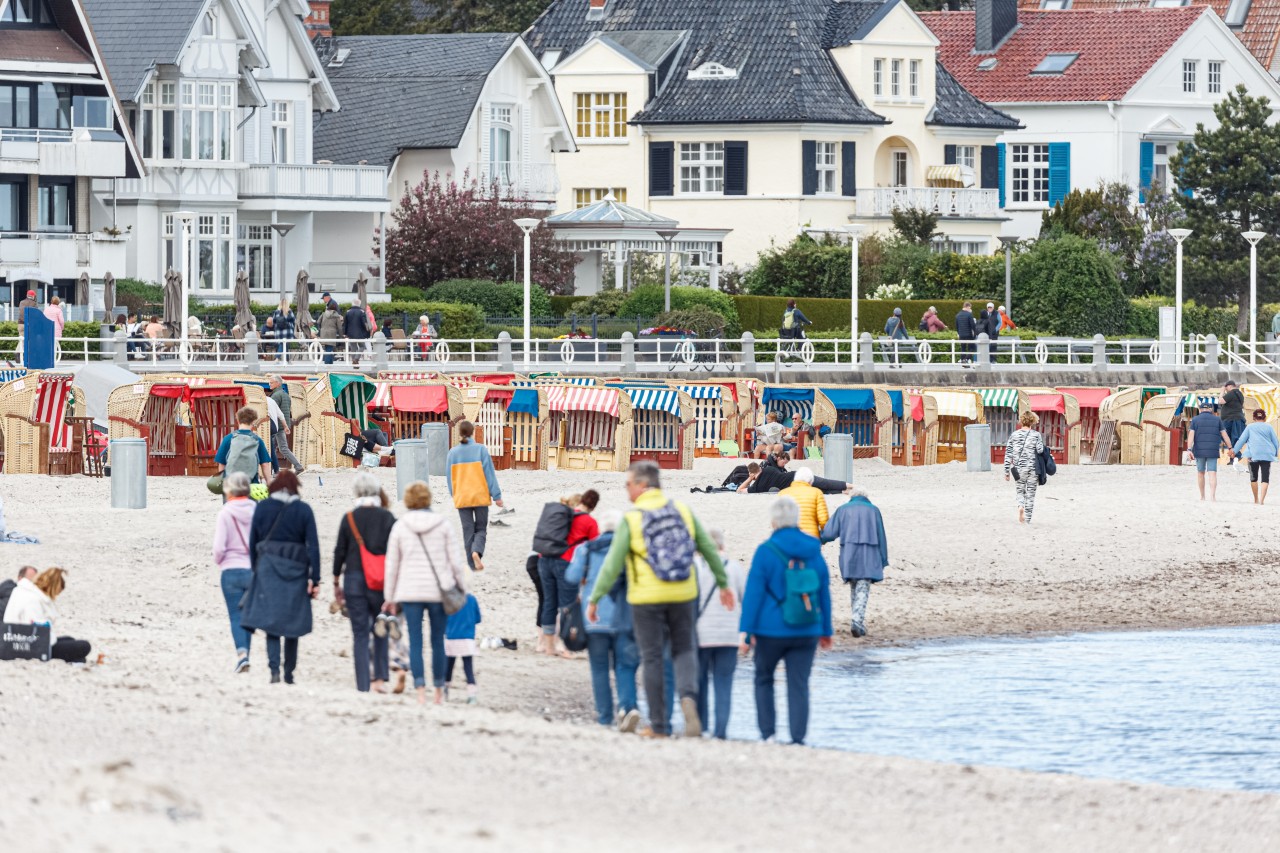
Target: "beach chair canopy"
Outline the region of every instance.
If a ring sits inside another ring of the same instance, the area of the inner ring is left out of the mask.
[[[890,400],[893,417],[898,420],[902,419],[904,412],[904,392],[900,390],[890,390],[886,392]]]
[[[959,417],[976,421],[978,417],[978,401],[972,393],[968,392],[940,391],[928,392],[934,397],[937,404],[939,417]]]
[[[770,386],[763,389],[761,403],[765,413],[772,411],[777,413],[781,422],[789,420],[793,423],[798,420],[803,420],[812,416],[813,406],[815,397],[813,388],[789,387],[776,387]]]
[[[66,424],[67,408],[72,391],[73,377],[69,374],[44,373],[39,375],[36,391],[33,399],[31,417],[33,421],[50,425],[50,448],[56,450],[65,450],[71,447],[72,429]]]
[[[99,425],[106,425],[108,421],[108,400],[113,390],[121,386],[135,384],[142,381],[137,374],[109,363],[91,363],[80,368],[76,375],[76,384],[84,393],[87,414]]]
[[[1018,408],[1018,389],[1006,388],[1008,389],[983,389],[979,391],[984,407],[989,408]]]
[[[679,416],[680,408],[678,393],[675,389],[646,388],[627,388],[632,401],[633,409],[662,411]]]
[[[711,399],[718,399],[723,397],[723,387],[719,385],[684,385],[679,386],[680,390],[686,393],[694,400]]]
[[[538,391],[530,389],[514,389],[506,409],[508,413],[527,414],[536,418],[540,414],[539,407]]]
[[[918,394],[910,394],[911,416],[913,421],[923,421],[924,417],[924,401],[922,396]]]
[[[1108,388],[1063,388],[1056,389],[1060,392],[1068,394],[1076,398],[1081,408],[1098,408],[1104,400],[1112,395],[1112,390]]]
[[[1181,398],[1173,415],[1179,416],[1188,408],[1196,408],[1202,411],[1217,411],[1218,407],[1216,394],[1198,394],[1193,392],[1185,395]]]
[[[343,417],[358,421],[362,428],[369,428],[367,405],[376,393],[376,386],[362,375],[340,374],[335,373],[329,375],[330,390],[334,399],[335,411]]]
[[[400,412],[437,413],[446,413],[449,409],[448,391],[446,387],[438,385],[420,385],[416,386],[390,385],[391,408]]]
[[[485,393],[484,402],[489,403],[508,403],[512,398],[516,390],[509,387],[492,387],[487,389]]]
[[[591,411],[604,413],[616,418],[619,410],[617,389],[564,385],[560,385],[547,388],[549,407],[552,411]]]
[[[822,393],[826,395],[837,410],[873,410],[876,408],[874,390],[866,388],[851,389],[847,388],[822,388]]]
[[[470,381],[477,384],[508,385],[512,383],[516,378],[516,374],[512,373],[496,373],[492,374],[476,374],[470,377]]]
[[[1055,412],[1066,415],[1066,406],[1065,399],[1063,394],[1032,394],[1030,397],[1030,407],[1032,412]]]
[[[26,376],[28,371],[24,368],[7,368],[0,371],[0,383],[8,382]]]

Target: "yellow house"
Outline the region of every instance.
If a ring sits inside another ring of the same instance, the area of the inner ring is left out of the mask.
[[[575,131],[578,153],[557,155],[560,212],[582,207],[612,193],[618,200],[679,222],[680,227],[730,229],[718,257],[685,258],[691,264],[750,263],[771,241],[784,244],[804,229],[839,231],[852,222],[887,231],[894,207],[928,208],[941,214],[939,230],[957,251],[988,253],[1004,219],[999,203],[995,137],[1019,126],[1017,120],[974,99],[936,60],[937,39],[903,0],[556,0],[525,36],[552,76],[558,98]]]

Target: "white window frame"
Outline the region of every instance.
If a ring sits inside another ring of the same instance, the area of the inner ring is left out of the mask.
[[[908,84],[909,98],[916,99],[920,97],[920,82],[921,60],[912,58],[909,62]]]
[[[971,145],[956,145],[956,165],[973,169],[977,169],[977,146]]]
[[[276,100],[271,102],[271,114],[272,163],[285,164],[292,162],[293,126],[293,112],[291,102]]]
[[[875,58],[873,61],[872,78],[873,82],[873,96],[877,98],[883,97],[884,89],[884,58]]]
[[[1222,75],[1224,63],[1220,60],[1211,60],[1207,62],[1206,83],[1206,90],[1208,94],[1222,94]]]
[[[1164,191],[1170,193],[1174,191],[1169,184],[1169,171],[1168,167],[1171,145],[1167,143],[1153,143],[1153,159],[1152,182],[1158,182]]]
[[[272,289],[274,280],[274,244],[270,224],[247,224],[242,222],[237,225],[236,254],[236,268],[245,270],[249,275],[249,287],[254,290]],[[258,261],[251,265],[250,260],[255,255]]]
[[[724,146],[722,142],[679,143],[680,195],[723,195],[724,171]]]
[[[489,130],[489,179],[504,184],[511,184],[514,173],[514,162],[516,155],[514,144],[515,138],[515,106],[511,104],[489,104],[490,123]],[[505,134],[506,159],[499,159],[499,139]]]
[[[893,98],[901,98],[901,73],[902,59],[892,59],[890,63],[890,96]]]
[[[1009,185],[1010,190],[1009,198],[1011,205],[1038,206],[1047,206],[1049,195],[1049,145],[1045,143],[1021,143],[1009,145],[1010,174]]]
[[[1182,90],[1184,94],[1196,94],[1197,90],[1198,60],[1183,60],[1182,64]]]
[[[890,152],[890,185],[898,188],[910,186],[910,156],[907,148],[892,148]]]
[[[820,142],[815,143],[815,164],[817,172],[817,195],[836,195],[839,188],[837,178],[839,165],[838,158],[838,144],[834,142]]]

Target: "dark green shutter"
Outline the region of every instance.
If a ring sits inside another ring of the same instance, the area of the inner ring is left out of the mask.
[[[856,197],[856,144],[852,142],[842,142],[841,147],[841,155],[842,167],[841,179],[842,195],[848,197]]]
[[[944,145],[944,165],[955,165],[957,162],[957,146],[953,144]]]
[[[674,142],[649,142],[649,196],[672,196],[674,192],[674,173],[673,169],[674,151]]]
[[[724,175],[723,194],[728,195],[747,195],[748,166],[748,143],[744,141],[725,141],[724,146]]]
[[[817,189],[816,150],[816,142],[812,140],[802,140],[802,194],[807,196],[816,195]]]

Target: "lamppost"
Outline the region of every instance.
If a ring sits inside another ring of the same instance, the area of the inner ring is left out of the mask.
[[[189,350],[188,324],[189,318],[189,292],[191,285],[191,275],[197,266],[192,261],[194,242],[192,238],[192,226],[196,215],[190,211],[178,211],[174,214],[181,223],[182,239],[180,248],[182,259],[181,265],[182,271],[181,306],[180,353],[184,358]]]
[[[1013,309],[1011,295],[1011,248],[1017,242],[1018,238],[1010,236],[1000,236],[998,238],[1004,250],[1005,260],[1005,299],[1004,303],[1008,316],[1012,317],[1013,313]]]
[[[1242,232],[1242,236],[1250,243],[1250,362],[1256,364],[1257,333],[1257,282],[1256,245],[1267,233],[1250,229],[1250,231]]]
[[[287,284],[286,280],[286,273],[287,267],[285,263],[285,236],[295,227],[295,223],[277,222],[269,226],[275,231],[279,238],[280,254],[279,264],[280,276],[279,280],[281,297],[284,297]]]
[[[851,365],[857,361],[859,280],[859,240],[861,235],[865,230],[866,226],[858,224],[849,224],[844,227],[850,238],[851,258]]]
[[[523,310],[523,335],[524,339],[523,352],[524,364],[526,368],[530,366],[531,362],[530,340],[531,334],[531,322],[530,305],[531,283],[530,257],[531,249],[531,231],[539,225],[542,220],[534,218],[521,218],[513,221],[520,228],[523,234],[524,273],[523,282],[524,305]]]
[[[1191,235],[1192,230],[1184,228],[1167,229],[1167,233],[1176,241],[1175,316],[1175,363],[1181,364],[1183,360],[1182,340],[1183,284],[1183,250],[1182,245],[1185,239]]]
[[[665,243],[664,301],[664,311],[668,313],[671,309],[671,282],[670,278],[671,268],[671,258],[672,242],[679,233],[677,229],[663,229],[655,232]]]

